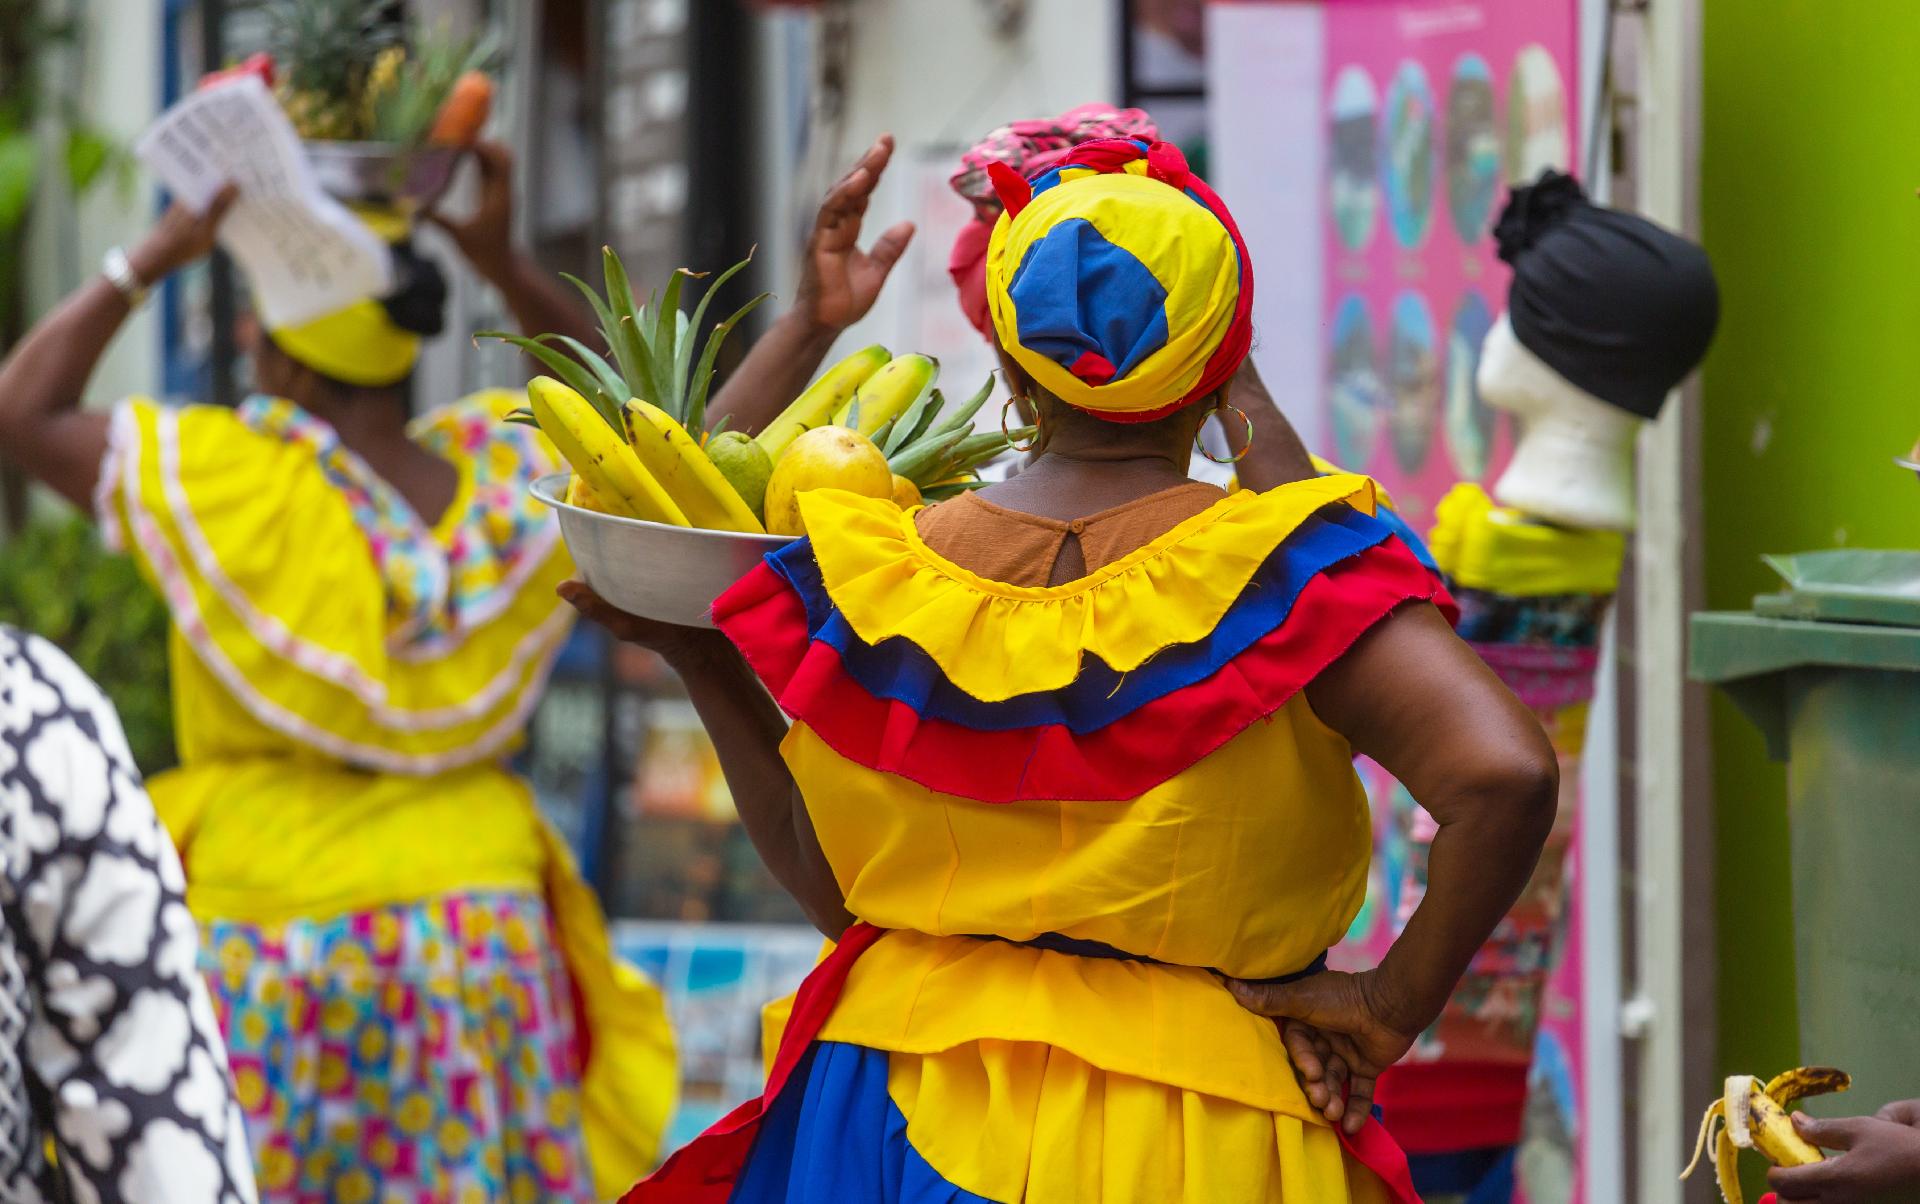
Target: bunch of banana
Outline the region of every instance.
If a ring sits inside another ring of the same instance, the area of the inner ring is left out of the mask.
[[[1736,1159],[1739,1149],[1757,1150],[1775,1166],[1801,1166],[1823,1161],[1820,1151],[1802,1138],[1792,1125],[1788,1108],[1800,1098],[1849,1090],[1852,1078],[1843,1071],[1825,1067],[1804,1067],[1784,1072],[1762,1086],[1755,1076],[1735,1075],[1725,1079],[1723,1098],[1716,1100],[1704,1115],[1692,1160],[1679,1177],[1684,1180],[1692,1175],[1709,1143],[1713,1146],[1715,1167],[1720,1191],[1727,1204],[1744,1204]]]
[[[767,296],[757,296],[714,326],[696,361],[694,343],[714,294],[748,262],[735,263],[708,286],[690,318],[679,306],[684,281],[697,274],[678,270],[664,288],[659,305],[637,299],[617,254],[604,250],[605,299],[583,281],[568,277],[593,305],[613,360],[571,338],[548,333],[530,337],[490,330],[475,337],[504,341],[539,359],[558,379],[540,377],[529,386],[531,407],[508,417],[534,423],[547,435],[575,469],[577,488],[569,487],[569,501],[609,513],[676,525],[758,533],[765,531],[756,513],[759,499],[730,479],[723,460],[709,454],[704,414],[719,350],[735,326]]]

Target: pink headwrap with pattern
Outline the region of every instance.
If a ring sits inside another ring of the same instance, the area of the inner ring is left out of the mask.
[[[949,272],[959,290],[961,306],[972,325],[991,341],[994,337],[986,294],[985,261],[990,233],[1003,208],[989,178],[989,165],[1001,162],[1029,179],[1064,157],[1073,147],[1088,141],[1119,138],[1159,139],[1157,126],[1145,111],[1135,108],[1120,109],[1104,104],[1085,104],[1050,119],[1020,121],[999,127],[962,155],[962,168],[949,179],[955,191],[974,206],[975,217],[957,236],[950,255]]]

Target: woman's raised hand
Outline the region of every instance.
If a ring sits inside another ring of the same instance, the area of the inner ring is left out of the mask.
[[[1357,974],[1329,971],[1288,983],[1268,984],[1229,979],[1227,985],[1242,1007],[1279,1021],[1283,1038],[1312,1104],[1350,1134],[1358,1132],[1368,1120],[1377,1078],[1409,1050],[1422,1027],[1395,1018],[1376,970]]]
[[[890,272],[908,246],[915,229],[911,222],[898,223],[884,232],[864,252],[858,245],[865,213],[895,147],[892,135],[880,135],[850,172],[831,189],[821,205],[806,249],[793,309],[815,328],[836,331],[852,325],[870,310]]]
[[[237,187],[229,182],[217,192],[203,211],[197,211],[176,199],[129,256],[129,264],[144,285],[156,284],[174,272],[210,254],[216,242],[218,228],[237,196]]]
[[[478,170],[479,192],[472,211],[466,217],[453,217],[434,209],[423,216],[446,232],[476,271],[494,282],[505,278],[513,262],[513,157],[507,145],[496,141],[484,140],[475,143],[471,150]]]

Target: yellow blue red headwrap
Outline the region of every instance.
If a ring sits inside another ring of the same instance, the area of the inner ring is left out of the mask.
[[[1171,144],[1134,139],[1084,142],[1029,182],[1003,163],[991,164],[988,173],[1005,208],[991,235],[986,264],[989,309],[1003,347],[1041,386],[1067,404],[1113,421],[1134,422],[1158,419],[1215,392],[1235,374],[1250,348],[1253,274],[1243,241],[1228,209]]]
[[[398,384],[410,374],[419,358],[421,336],[395,324],[385,307],[377,300],[365,299],[306,322],[270,330],[272,341],[290,358],[338,382],[365,388],[380,388]]]

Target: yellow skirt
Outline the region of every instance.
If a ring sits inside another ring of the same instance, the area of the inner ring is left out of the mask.
[[[1379,1179],[1349,1160],[1331,1127],[1097,1068],[1059,1047],[988,1039],[931,1055],[889,1055],[888,1094],[905,1119],[908,1143],[947,1182],[988,1199],[1029,1204],[1299,1204],[1376,1203],[1387,1198]]]

